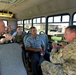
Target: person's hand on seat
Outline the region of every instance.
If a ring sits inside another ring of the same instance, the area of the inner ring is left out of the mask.
[[[6,41],[12,40],[13,37],[9,34],[4,34],[3,36],[6,38],[2,38],[1,41],[3,43]]]
[[[13,35],[7,34],[2,35],[5,36],[5,40],[12,40],[13,37],[11,36]]]

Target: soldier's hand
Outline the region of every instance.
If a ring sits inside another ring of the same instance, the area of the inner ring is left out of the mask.
[[[6,40],[11,40],[13,38],[12,35],[8,34],[4,34]]]
[[[59,46],[57,44],[53,42],[52,45],[53,48],[57,48]]]
[[[65,42],[61,42],[59,45],[63,47],[67,45],[66,44]]]

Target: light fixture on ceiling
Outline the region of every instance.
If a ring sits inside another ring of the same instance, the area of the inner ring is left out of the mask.
[[[3,17],[12,18],[13,16],[12,12],[4,11],[0,11],[0,17]]]

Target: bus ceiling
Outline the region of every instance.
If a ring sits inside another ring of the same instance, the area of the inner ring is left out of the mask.
[[[64,12],[68,13],[68,11],[72,11],[71,12],[73,11],[73,13],[76,9],[76,0],[0,0],[0,11],[5,11],[8,13],[6,14],[11,14],[8,12],[12,12],[12,17],[10,18],[16,19],[20,19],[18,20],[24,19],[36,17],[43,16],[53,15],[59,13],[57,14],[62,13],[66,13]]]

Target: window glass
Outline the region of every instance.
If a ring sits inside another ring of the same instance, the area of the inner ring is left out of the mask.
[[[75,25],[76,25],[76,21],[75,23],[72,24]]]
[[[40,18],[37,18],[37,23],[40,23]]]
[[[27,24],[29,24],[29,20],[27,20]]]
[[[53,17],[49,17],[48,20],[48,22],[53,22]]]
[[[32,20],[30,20],[30,23],[32,23]]]
[[[19,21],[17,21],[17,26],[21,26],[23,29],[23,20]]]
[[[42,17],[38,19],[39,18],[37,18],[40,22],[40,19],[42,19],[40,23],[36,23],[32,25],[37,28],[37,33],[38,35],[41,31],[45,32],[45,23],[42,22],[45,22],[45,17]]]
[[[27,20],[26,21],[25,19],[24,24],[27,24]]]
[[[5,20],[3,20],[4,23],[7,28],[7,21]]]
[[[42,17],[42,23],[45,23],[46,22],[46,18],[44,17]]]
[[[73,16],[73,25],[76,25],[76,12]]]
[[[64,15],[66,16],[62,16],[62,22],[69,22],[69,15]]]
[[[27,34],[29,31],[29,29],[32,25],[32,20],[24,20],[24,30]]]
[[[76,14],[75,12],[73,19],[73,21],[76,21]]]
[[[48,34],[50,37],[49,36],[49,41],[54,42],[55,40],[56,44],[58,42],[65,41],[63,36],[65,31],[65,29],[68,25],[69,27],[69,18],[70,16],[68,15],[63,15],[59,16],[56,16],[48,17]],[[54,21],[53,21],[52,17],[54,17]],[[61,22],[61,18],[62,16],[62,20]],[[66,19],[65,20],[65,18],[66,18]],[[69,17],[68,17],[68,16],[69,16]]]
[[[54,22],[61,22],[61,16],[57,16],[55,17],[54,18]]]
[[[23,21],[17,21],[18,26],[19,24],[23,24]]]
[[[49,35],[53,35],[57,33],[61,33],[60,34],[65,32],[65,28],[70,24],[68,23],[52,23],[48,24],[48,33]]]
[[[33,23],[36,23],[36,19],[33,19]]]

